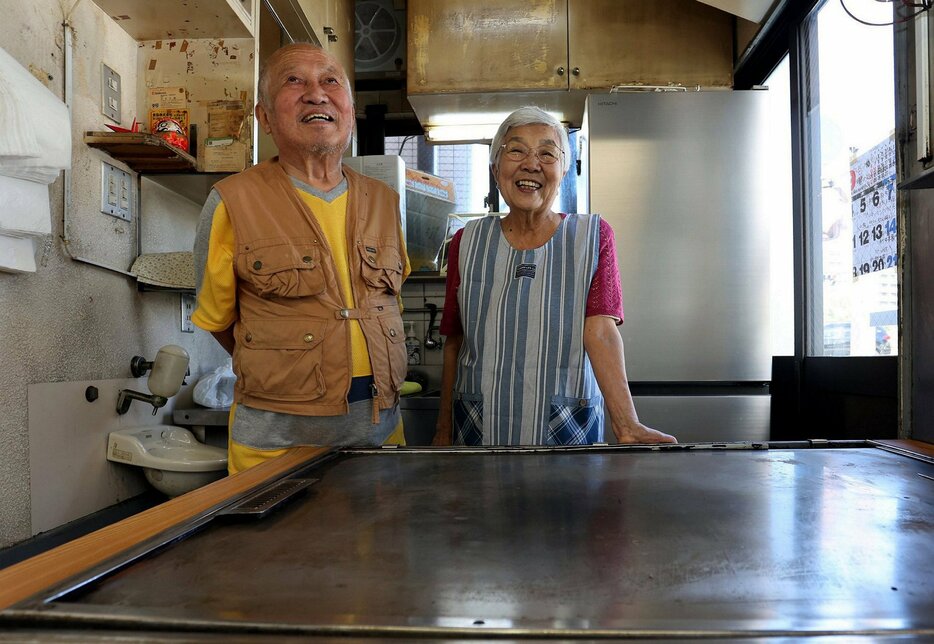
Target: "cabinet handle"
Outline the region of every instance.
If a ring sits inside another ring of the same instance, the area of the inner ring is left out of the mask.
[[[580,73],[580,68],[578,67],[574,67],[572,70],[572,74],[576,76],[578,76]]]
[[[330,35],[334,33],[334,29],[332,27],[328,26],[323,26],[323,30],[325,34]]]
[[[558,76],[563,76],[565,72],[565,68],[563,66],[559,66],[556,71]]]

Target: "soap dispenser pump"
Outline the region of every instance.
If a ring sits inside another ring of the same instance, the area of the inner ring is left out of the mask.
[[[166,345],[159,349],[153,361],[147,361],[141,356],[135,356],[131,361],[131,373],[136,377],[140,377],[152,369],[147,382],[151,395],[127,389],[119,389],[116,409],[117,413],[121,415],[127,413],[133,400],[148,402],[153,406],[153,415],[167,403],[168,399],[176,394],[184,383],[184,379],[188,372],[189,354],[184,348],[176,345]]]
[[[421,365],[421,343],[414,330],[414,323],[410,321],[406,323],[406,333],[405,342],[407,353],[407,361],[408,365]]]

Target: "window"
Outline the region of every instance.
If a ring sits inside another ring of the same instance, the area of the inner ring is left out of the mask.
[[[771,223],[770,240],[771,340],[773,356],[789,356],[794,354],[794,317],[793,216],[792,193],[790,70],[787,54],[763,84],[768,87],[769,105],[769,149],[767,170],[770,184],[770,217]]]
[[[477,144],[432,145],[426,143],[423,136],[385,137],[385,153],[401,155],[407,168],[420,170],[455,182],[455,213],[482,213],[488,210],[484,203],[489,191],[489,146]]]
[[[869,356],[895,353],[897,345],[897,242],[895,196],[894,82],[893,26],[870,26],[863,22],[886,24],[893,21],[893,3],[847,0],[846,5],[837,1],[821,2],[804,24],[802,102],[805,131],[806,269],[806,354],[816,356]]]

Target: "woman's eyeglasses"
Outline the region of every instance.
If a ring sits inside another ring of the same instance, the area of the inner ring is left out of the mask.
[[[541,164],[547,165],[556,163],[564,152],[556,146],[544,146],[537,148],[530,148],[524,145],[517,143],[508,143],[501,146],[506,157],[512,161],[520,162],[526,159],[530,154],[534,154]]]

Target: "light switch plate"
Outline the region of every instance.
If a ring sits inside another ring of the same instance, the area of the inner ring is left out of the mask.
[[[103,114],[112,120],[119,124],[121,121],[121,80],[119,74],[102,62],[102,71],[101,75],[102,89],[102,102],[101,109]]]
[[[194,333],[194,326],[191,317],[196,304],[196,299],[194,295],[184,293],[180,295],[181,309],[181,332]]]
[[[132,220],[133,187],[130,174],[102,160],[101,165],[101,212],[108,215],[128,221]]]

